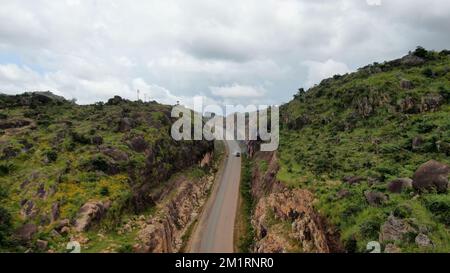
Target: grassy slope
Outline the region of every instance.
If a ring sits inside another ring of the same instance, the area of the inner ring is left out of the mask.
[[[0,114],[10,120],[28,118],[34,120],[37,125],[36,129],[26,129],[21,132],[11,135],[0,132],[0,154],[6,148],[18,151],[18,155],[9,159],[0,159],[0,171],[1,207],[10,220],[8,225],[1,223],[0,236],[4,227],[6,233],[28,222],[40,225],[43,216],[50,213],[52,204],[60,202],[60,219],[74,219],[80,207],[89,200],[112,200],[112,206],[108,211],[108,216],[101,225],[112,229],[123,219],[122,214],[129,212],[129,204],[133,186],[148,182],[156,187],[163,182],[152,176],[145,178],[138,174],[152,168],[155,174],[162,172],[173,173],[183,169],[178,165],[186,155],[192,155],[193,143],[188,142],[178,143],[172,141],[169,134],[171,124],[170,115],[171,107],[158,104],[124,101],[117,103],[79,106],[68,102],[33,107],[27,106],[8,106],[1,100]],[[129,160],[122,162],[115,162],[119,171],[112,175],[103,170],[105,161],[110,163],[111,159],[101,153],[100,146],[92,145],[92,139],[95,135],[104,138],[101,147],[109,147],[128,154]],[[155,155],[154,167],[147,167],[146,154],[133,151],[127,142],[137,135],[143,136]],[[38,216],[32,219],[26,219],[20,214],[22,200],[32,200],[39,210]],[[51,238],[50,232],[53,228],[53,223],[40,230],[37,238],[49,240],[51,246],[60,242],[68,240]],[[119,122],[124,117],[129,117],[136,123],[131,130],[122,132],[118,130]],[[39,198],[36,193],[41,184],[47,193],[46,198]],[[6,240],[0,240],[0,249],[8,248]],[[24,189],[20,185],[27,180],[31,181]],[[48,162],[49,154],[55,156],[54,160]],[[130,168],[135,173],[135,177],[130,176]],[[25,148],[29,143],[31,147],[27,152]],[[120,241],[124,238],[116,238]]]
[[[426,194],[412,200],[410,192],[399,194],[389,194],[390,200],[382,207],[370,207],[364,199],[363,192],[368,189],[386,192],[386,185],[390,180],[401,177],[411,177],[416,169],[423,163],[431,159],[450,164],[450,107],[449,103],[450,85],[450,56],[429,51],[426,55],[427,60],[424,64],[417,66],[408,66],[393,62],[370,66],[355,73],[326,80],[305,93],[301,92],[289,103],[281,108],[281,112],[284,123],[281,133],[280,156],[281,169],[277,175],[280,180],[293,187],[304,187],[313,190],[318,198],[316,207],[329,221],[340,229],[343,243],[349,245],[350,240],[357,239],[357,251],[363,251],[368,241],[377,240],[380,227],[391,213],[395,213],[420,226],[426,226],[431,232],[431,238],[435,245],[434,249],[418,249],[412,240],[401,242],[402,251],[450,251],[449,215],[450,203],[450,194]],[[428,95],[439,95],[444,97],[444,103],[435,111],[409,114],[399,111],[399,102],[408,97],[412,98],[417,102]],[[344,176],[358,176],[379,181],[372,186],[366,183],[354,186],[350,186],[341,182]],[[335,193],[345,188],[353,192],[351,197],[338,200]],[[409,90],[402,89],[399,82],[404,79],[411,81],[414,88]],[[418,149],[412,149],[412,139],[418,136],[424,140]],[[366,100],[374,108],[369,111],[361,110]]]

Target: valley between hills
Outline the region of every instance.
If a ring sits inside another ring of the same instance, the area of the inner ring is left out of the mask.
[[[399,59],[368,65],[353,73],[334,76],[307,90],[300,89],[289,103],[280,106],[280,148],[274,152],[260,152],[261,141],[242,141],[242,157],[237,162],[232,150],[220,141],[174,141],[170,135],[170,129],[175,120],[171,116],[172,106],[154,102],[130,101],[117,96],[107,101],[89,105],[80,105],[48,92],[30,92],[19,95],[0,95],[0,252],[67,252],[67,243],[74,240],[80,243],[82,252],[162,253],[195,251],[278,253],[295,252],[366,252],[368,242],[377,241],[383,252],[450,252],[450,195],[448,191],[448,179],[450,168],[450,51],[434,52],[420,47]],[[208,227],[210,211],[217,223],[229,222],[225,250],[214,248],[214,241],[222,235]],[[230,199],[221,200],[220,187],[232,180],[237,182]],[[231,216],[222,216],[221,206],[233,207]],[[227,171],[226,163],[231,157],[236,166]],[[195,237],[201,242],[196,249]]]

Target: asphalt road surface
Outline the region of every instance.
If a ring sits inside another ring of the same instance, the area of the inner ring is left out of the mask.
[[[235,156],[235,152],[241,152],[239,145],[236,141],[226,141],[228,153],[224,167],[214,186],[211,195],[199,220],[197,227],[192,236],[190,252],[197,253],[233,253],[234,249],[233,244],[234,226],[238,203],[239,190],[241,171],[241,158]]]

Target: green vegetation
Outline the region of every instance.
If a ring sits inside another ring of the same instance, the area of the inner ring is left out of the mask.
[[[146,199],[149,191],[164,184],[173,174],[182,171],[199,162],[204,154],[213,149],[212,143],[204,141],[192,141],[176,142],[170,137],[171,117],[171,106],[155,103],[133,102],[116,97],[105,103],[99,103],[92,105],[78,105],[47,92],[38,92],[12,96],[0,95],[0,188],[9,194],[2,197],[0,211],[0,251],[24,251],[35,244],[36,239],[48,240],[50,249],[61,250],[61,243],[67,243],[67,238],[50,236],[59,220],[67,219],[73,221],[82,205],[90,201],[99,201],[112,203],[98,226],[112,232],[126,214],[134,215],[150,208],[154,203]],[[11,232],[25,224],[33,224],[40,227],[32,240],[15,247],[5,242],[11,238]],[[197,169],[191,173],[194,178],[204,175],[204,170]],[[114,241],[115,236],[102,240],[106,242]]]
[[[252,179],[251,172],[252,169],[251,162],[246,156],[242,156],[242,171],[240,187],[240,197],[241,195],[240,209],[242,213],[240,221],[242,222],[239,226],[239,232],[240,238],[238,238],[238,248],[240,252],[245,253],[251,252],[251,250],[254,240],[254,231],[253,227],[251,223],[251,217],[255,204],[251,192],[251,183]]]
[[[414,193],[411,188],[398,195],[386,191],[387,184],[394,179],[405,177],[411,178],[420,165],[432,159],[446,164],[450,164],[450,107],[449,103],[450,81],[450,57],[447,50],[440,53],[419,48],[407,58],[368,66],[353,73],[328,79],[306,92],[302,88],[291,102],[281,107],[281,120],[285,121],[281,130],[279,155],[281,167],[277,177],[289,186],[311,189],[319,200],[315,205],[322,215],[340,230],[343,246],[349,251],[364,251],[368,241],[378,240],[381,226],[392,213],[416,226],[420,226],[428,231],[435,248],[420,249],[412,240],[401,242],[402,251],[427,251],[448,252],[450,247],[449,211],[450,205],[450,194],[429,193],[413,198]],[[388,196],[388,201],[378,206],[369,205],[364,195],[367,190],[380,192]],[[354,184],[343,182],[345,177],[361,178]],[[349,191],[348,197],[339,198],[337,193],[342,190]]]

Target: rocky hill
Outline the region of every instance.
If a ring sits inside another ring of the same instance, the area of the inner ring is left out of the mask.
[[[192,216],[201,204],[200,199],[205,198],[213,174],[212,165],[214,144],[206,141],[174,142],[170,136],[170,128],[173,121],[170,115],[171,107],[155,103],[134,102],[115,97],[104,103],[89,105],[79,105],[47,92],[35,92],[14,96],[0,95],[0,251],[43,251],[58,252],[65,251],[66,244],[71,240],[80,241],[84,251],[173,251],[181,248],[181,238],[192,220]],[[150,248],[145,246],[153,235],[148,231],[154,217],[167,220],[169,230],[158,230],[170,234],[171,242],[163,242],[167,247]],[[171,204],[173,198],[177,198],[177,203]]]
[[[447,191],[450,157],[450,51],[434,52],[419,48],[403,58],[383,63],[377,63],[361,68],[357,72],[327,79],[307,91],[300,89],[292,101],[280,107],[282,126],[279,151],[272,155],[254,154],[252,166],[252,191],[254,199],[258,200],[252,215],[256,241],[252,251],[263,252],[305,251],[322,252],[338,251],[353,252],[364,252],[369,241],[379,241],[384,252],[450,252],[450,195]]]

